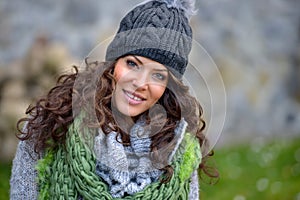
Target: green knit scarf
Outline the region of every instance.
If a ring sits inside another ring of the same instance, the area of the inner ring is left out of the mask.
[[[65,147],[61,146],[55,151],[51,150],[47,151],[43,159],[39,160],[36,168],[38,172],[39,199],[68,200],[76,200],[80,197],[86,200],[96,200],[94,199],[109,200],[114,199],[110,194],[107,186],[95,172],[96,158],[91,148],[93,144],[86,144],[81,137],[80,131],[85,135],[92,135],[90,129],[82,127],[82,118],[78,116],[70,126],[68,132]],[[162,200],[171,199],[188,199],[190,178],[192,173],[198,166],[201,161],[201,155],[200,146],[195,137],[188,133],[186,133],[173,159],[172,164],[174,169],[174,173],[171,179],[168,183],[164,183],[156,182],[149,185],[141,191],[133,195],[118,199]],[[84,141],[94,141],[92,139]]]

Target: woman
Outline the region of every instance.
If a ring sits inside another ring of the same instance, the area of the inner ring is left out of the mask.
[[[13,164],[11,183],[11,199],[158,199],[199,199],[198,172],[205,168],[206,157],[202,159],[200,147],[204,149],[205,137],[202,132],[205,126],[202,116],[202,109],[196,99],[189,94],[188,87],[183,84],[181,79],[186,68],[191,47],[192,32],[188,22],[188,15],[191,11],[191,2],[179,1],[156,1],[140,4],[125,16],[122,20],[117,34],[106,51],[106,62],[99,63],[86,61],[86,68],[81,72],[75,66],[75,73],[60,76],[56,85],[47,95],[27,110],[28,117],[19,120],[18,128],[25,122],[24,128],[17,137],[22,140],[19,144]]]

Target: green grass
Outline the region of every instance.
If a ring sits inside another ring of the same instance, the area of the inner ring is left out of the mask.
[[[264,142],[263,140],[257,139],[249,144],[231,147],[223,148],[215,150],[214,161],[220,173],[220,179],[218,183],[214,185],[210,185],[206,183],[201,182],[201,199],[208,200],[300,200],[300,138],[292,140],[277,140],[271,143]],[[5,200],[9,199],[9,181],[11,164],[0,164],[0,200]]]
[[[5,200],[9,199],[9,179],[11,172],[11,164],[5,164],[0,162],[0,200]]]
[[[263,199],[270,200],[300,200],[300,139],[290,140],[277,140],[271,143],[267,143],[262,140],[257,139],[249,144],[226,148],[218,149],[215,151],[214,162],[220,173],[220,178],[217,184],[211,185],[204,183],[201,184],[201,199],[218,200],[259,200]]]

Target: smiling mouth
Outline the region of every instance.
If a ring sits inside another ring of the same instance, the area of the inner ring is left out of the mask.
[[[137,101],[135,102],[140,102],[146,100],[146,99],[138,95],[128,91],[124,90],[123,91],[127,97],[131,99],[132,100]]]

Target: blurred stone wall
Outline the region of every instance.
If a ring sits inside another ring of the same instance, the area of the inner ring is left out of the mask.
[[[0,120],[0,160],[10,160],[14,154],[17,141],[15,135],[17,132],[16,127],[16,123],[18,119],[25,116],[25,112],[28,106],[36,99],[45,94],[44,92],[48,90],[55,82],[59,74],[68,71],[68,69],[62,66],[69,65],[72,61],[72,59],[65,47],[58,44],[52,43],[50,44],[46,37],[39,36],[29,48],[27,52],[22,59],[12,62],[7,66],[0,67]]]
[[[300,67],[299,63],[300,53],[300,1],[294,0],[272,0],[264,1],[254,0],[250,1],[244,0],[239,1],[235,0],[214,0],[210,1],[199,1],[198,23],[195,27],[199,40],[212,56],[219,68],[222,74],[226,89],[228,104],[226,121],[221,141],[230,141],[238,139],[250,139],[254,136],[271,137],[279,136],[286,137],[292,135],[299,135],[300,131],[300,117],[299,96],[300,86],[299,82],[300,78]]]
[[[256,0],[197,0],[198,13],[191,21],[193,27],[195,40],[200,43],[213,59],[222,75],[225,86],[227,98],[227,109],[225,125],[219,143],[225,143],[257,137],[299,135],[300,125],[300,80],[300,0],[268,0],[264,1]],[[112,0],[108,1],[90,0],[83,1],[77,0],[39,0],[1,0],[0,6],[0,159],[10,159],[13,155],[17,141],[14,136],[15,132],[15,124],[18,118],[23,116],[26,108],[32,100],[43,94],[43,92],[53,84],[59,73],[70,68],[71,64],[79,64],[98,43],[112,36],[117,29],[119,21],[133,5],[138,4],[141,0]],[[212,74],[209,78],[213,79],[217,74]],[[199,82],[199,92],[203,87]]]

